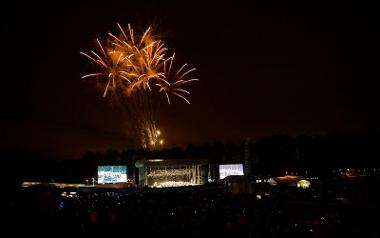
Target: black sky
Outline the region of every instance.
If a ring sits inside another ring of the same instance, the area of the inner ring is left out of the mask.
[[[247,137],[255,139],[274,134],[286,134],[290,135],[326,133],[335,130],[362,130],[379,128],[379,85],[378,81],[379,23],[378,8],[355,3],[327,4],[306,3],[302,1],[287,4],[240,1],[217,1],[210,3],[187,1],[123,1],[60,1],[49,3],[28,3],[14,2],[3,7],[1,26],[2,37],[1,118],[1,147],[12,146],[42,153],[49,158],[79,157],[87,150],[102,151],[109,148],[121,149],[130,145],[123,129],[124,120],[118,111],[111,107],[91,85],[81,80],[80,76],[88,72],[89,62],[78,53],[91,49],[95,38],[117,30],[115,22],[144,26],[153,21],[164,34],[168,45],[179,57],[182,62],[198,68],[195,74],[201,81],[191,86],[191,106],[179,100],[169,106],[163,105],[159,113],[160,123],[168,147],[227,140],[240,141]]]

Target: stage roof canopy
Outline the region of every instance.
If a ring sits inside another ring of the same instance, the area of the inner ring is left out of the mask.
[[[140,160],[136,161],[135,165],[137,168],[146,167],[152,167],[171,166],[179,166],[194,165],[198,164],[205,165],[207,164],[207,160],[174,160],[156,159],[151,159],[147,160]]]

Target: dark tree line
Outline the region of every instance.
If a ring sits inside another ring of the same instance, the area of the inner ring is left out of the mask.
[[[251,142],[248,146],[250,153],[246,154],[245,142],[238,143],[230,142],[207,143],[200,145],[189,145],[185,148],[176,147],[169,149],[158,150],[154,151],[127,149],[120,151],[111,149],[103,153],[88,151],[82,158],[57,161],[53,160],[45,160],[37,154],[31,154],[23,150],[6,148],[0,150],[1,174],[2,181],[10,181],[10,184],[16,184],[26,180],[50,181],[81,182],[96,175],[97,165],[118,164],[127,165],[129,173],[133,172],[135,161],[143,159],[195,159],[208,160],[210,164],[237,163],[244,163],[244,159],[247,155],[251,161],[253,174],[264,175],[268,174],[277,175],[284,174],[284,171],[301,172],[307,171],[316,174],[328,175],[333,170],[344,167],[359,168],[367,168],[380,167],[380,132],[335,132],[322,136],[309,136],[303,135],[296,137],[292,137],[284,135],[276,135]]]
[[[309,171],[310,173],[327,175],[333,171],[342,168],[371,168],[380,166],[380,134],[377,132],[334,132],[324,136],[306,136],[304,135],[293,138],[288,136],[274,136],[262,139],[253,145],[255,151],[254,158],[257,173],[267,172],[280,174],[284,171]]]

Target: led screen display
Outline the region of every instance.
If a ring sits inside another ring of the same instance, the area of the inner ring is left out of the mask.
[[[233,175],[244,175],[243,168],[243,164],[227,164],[223,165],[219,165],[219,171],[220,179],[222,179],[228,176]]]
[[[127,182],[127,166],[98,166],[98,182],[99,184],[112,183]]]

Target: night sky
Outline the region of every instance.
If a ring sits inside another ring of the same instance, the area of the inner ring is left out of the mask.
[[[117,32],[116,22],[144,27],[153,21],[163,35],[171,51],[175,51],[179,60],[199,69],[192,75],[202,80],[191,85],[191,106],[180,100],[174,100],[173,104],[160,106],[159,126],[168,147],[219,141],[240,141],[249,136],[252,140],[275,134],[285,134],[293,136],[304,134],[321,134],[336,130],[357,130],[378,129],[380,119],[378,71],[379,45],[379,8],[348,3],[333,5],[317,5],[303,1],[291,4],[242,1],[215,1],[214,4],[190,1],[161,1],[125,1],[53,1],[49,3],[28,3],[14,2],[2,7],[1,22],[2,59],[0,133],[0,147],[16,147],[39,153],[50,159],[74,158],[79,157],[88,150],[103,151],[110,148],[121,149],[130,146],[125,130],[126,119],[101,96],[100,92],[79,77],[90,72],[90,62],[78,53],[95,48],[94,38],[105,36],[108,31]]]

